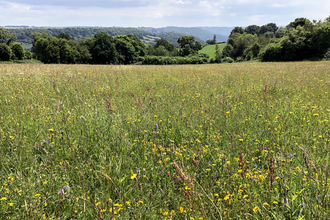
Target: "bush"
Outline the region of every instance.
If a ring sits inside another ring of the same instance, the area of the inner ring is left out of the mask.
[[[24,59],[24,50],[23,46],[19,43],[13,43],[10,47],[12,51],[12,53],[13,59],[22,60]]]
[[[32,53],[29,51],[25,50],[24,53],[24,59],[28,59],[28,60],[32,59]]]
[[[324,55],[322,60],[325,61],[326,61],[330,60],[330,47]]]
[[[12,52],[10,47],[3,43],[0,43],[0,61],[9,61],[11,57],[11,54]]]
[[[235,61],[230,57],[227,57],[223,59],[223,62],[232,63]]]
[[[260,60],[264,62],[271,61],[279,61],[283,59],[282,48],[280,44],[268,44],[265,49],[259,53]]]

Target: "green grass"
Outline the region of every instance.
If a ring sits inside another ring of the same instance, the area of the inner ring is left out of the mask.
[[[0,61],[0,64],[42,64],[42,62],[38,60],[32,59],[30,60],[18,60],[4,61]]]
[[[329,179],[328,165],[330,161],[330,111],[329,106],[330,62],[296,62],[292,63],[246,63],[202,65],[152,66],[35,65],[0,65],[0,219],[216,219],[329,219]]]
[[[210,58],[215,58],[215,49],[216,45],[208,45],[206,46],[199,51],[199,53],[204,53],[210,56],[208,57]],[[226,43],[221,43],[223,44],[217,44],[219,45],[220,53],[221,53],[223,49],[226,45]]]

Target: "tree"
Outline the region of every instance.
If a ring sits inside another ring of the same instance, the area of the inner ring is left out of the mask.
[[[275,37],[278,38],[282,38],[286,33],[287,29],[283,27],[280,27],[275,33]]]
[[[115,63],[119,60],[117,58],[118,54],[116,50],[115,45],[114,38],[108,34],[104,32],[99,33],[95,34],[93,42],[93,46],[91,50],[92,58],[92,59],[94,63],[105,64]]]
[[[235,27],[231,32],[229,37],[234,34],[236,33],[243,34],[244,33],[244,29],[241,27]]]
[[[244,30],[244,32],[245,32],[249,34],[254,34],[252,35],[257,34],[259,33],[259,31],[260,27],[256,25],[251,25],[247,26]]]
[[[135,62],[137,59],[139,54],[138,53],[135,49],[132,43],[134,42],[127,36],[121,35],[117,35],[115,38],[115,47],[118,54],[117,56],[118,58],[118,62],[120,63],[127,64]]]
[[[227,57],[231,57],[233,49],[233,46],[230,44],[228,44],[223,48],[222,55],[221,57],[223,58]]]
[[[163,39],[159,39],[154,46],[154,48],[158,48],[160,46],[164,46],[164,47],[167,51],[172,52],[175,48],[173,44],[168,41]]]
[[[218,44],[216,44],[215,51],[215,61],[218,63],[222,62],[221,61],[221,56],[220,49]]]
[[[9,61],[11,57],[11,52],[12,54],[10,47],[4,43],[0,43],[0,61]]]
[[[325,19],[326,22],[330,22],[330,16]]]
[[[180,48],[179,51],[180,56],[187,56],[191,54],[198,54],[198,51],[202,49],[202,46],[200,42],[198,41],[195,42],[194,37],[195,36],[183,36],[180,38],[178,38],[179,48]]]
[[[23,46],[19,43],[15,42],[17,43],[13,43],[10,47],[12,52],[13,58],[19,60],[23,60],[24,58],[24,50]]]
[[[64,33],[63,32],[59,34],[55,37],[62,39],[70,40],[74,40],[74,38],[69,35],[70,34]]]
[[[24,52],[24,59],[32,59],[32,53],[30,51],[26,50]]]
[[[4,43],[8,45],[8,46],[17,40],[16,36],[15,34],[11,34],[10,36],[10,32],[7,30],[3,28],[0,28],[0,43]]]
[[[297,28],[299,26],[304,27],[306,24],[311,23],[309,19],[303,18],[296,18],[295,21],[291,22],[288,26],[287,24],[287,28]]]

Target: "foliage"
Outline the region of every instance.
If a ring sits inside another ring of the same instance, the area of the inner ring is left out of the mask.
[[[34,39],[33,42],[33,52],[35,53],[39,60],[45,63],[62,63],[66,64],[71,63],[80,63],[85,61],[86,57],[83,53],[88,53],[88,51],[83,49],[75,40],[57,37],[48,36],[47,34],[43,33],[42,34],[38,33],[31,34]]]
[[[12,43],[16,41],[16,39],[17,39],[15,34],[10,34],[10,32],[9,31],[5,29],[0,27],[0,43],[4,43],[8,45],[8,46],[12,44]]]
[[[118,62],[117,57],[117,53],[115,45],[115,41],[113,37],[104,32],[103,32],[95,34],[93,41],[93,42],[90,49],[93,61],[93,63],[102,64],[107,64],[114,63]]]
[[[10,47],[4,43],[0,43],[0,61],[9,61],[11,57],[11,54],[12,52]]]
[[[223,62],[231,63],[235,62],[233,61],[235,60],[230,57],[225,57],[223,60]]]
[[[17,60],[15,59],[20,60],[24,59],[24,54],[25,56],[24,51],[25,53],[23,46],[19,43],[16,42],[16,43],[11,44],[10,48],[11,48],[13,58],[12,56],[12,59]]]
[[[194,55],[193,56],[181,57],[176,57],[152,56],[146,56],[142,63],[142,64],[151,65],[162,65],[181,64],[200,64],[207,63],[208,59],[207,57],[202,57]]]
[[[330,47],[324,55],[323,60],[325,61],[329,61],[330,59]]]
[[[180,56],[187,56],[191,54],[198,54],[198,51],[202,49],[202,46],[200,42],[199,41],[195,41],[195,38],[192,36],[182,36],[182,38],[180,38],[176,41],[179,43],[179,52]]]

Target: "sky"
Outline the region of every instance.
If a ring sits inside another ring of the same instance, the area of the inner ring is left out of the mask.
[[[261,25],[273,22],[280,26],[285,26],[299,17],[304,17],[313,20],[322,20],[330,15],[330,0],[217,0],[135,0],[9,0],[0,0],[0,26],[11,25],[44,26],[64,27],[71,26],[134,27],[154,27],[177,26],[183,27],[210,26],[231,27],[236,26]]]

